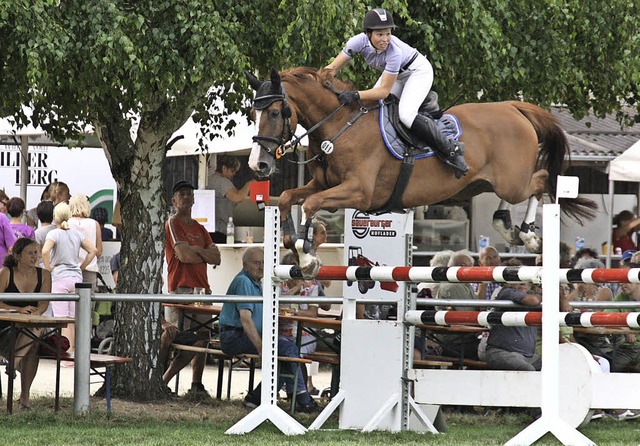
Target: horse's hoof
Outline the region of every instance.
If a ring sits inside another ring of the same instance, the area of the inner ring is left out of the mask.
[[[542,239],[538,235],[533,232],[521,232],[520,237],[527,251],[531,253],[538,254],[542,253]]]
[[[307,279],[311,279],[315,278],[319,271],[320,267],[320,263],[317,258],[309,255],[303,257],[308,257],[310,261],[307,264],[303,265],[301,259],[300,269],[304,278]]]

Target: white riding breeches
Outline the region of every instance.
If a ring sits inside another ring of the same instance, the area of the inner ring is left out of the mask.
[[[412,62],[408,69],[398,74],[397,79],[390,92],[399,98],[399,119],[406,127],[411,128],[411,127],[420,107],[431,89],[434,79],[434,72],[431,64],[425,56],[418,54],[417,58]],[[382,81],[380,77],[376,85]]]

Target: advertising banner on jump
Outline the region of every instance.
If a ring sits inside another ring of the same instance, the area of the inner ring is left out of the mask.
[[[413,211],[403,214],[390,213],[379,215],[374,215],[352,209],[345,209],[344,247],[345,264],[351,266],[406,266],[407,252],[407,238],[413,234]],[[343,286],[344,297],[351,298],[365,297],[369,299],[389,300],[396,301],[404,295],[406,284],[401,282],[388,282],[366,281],[351,282],[346,281]]]

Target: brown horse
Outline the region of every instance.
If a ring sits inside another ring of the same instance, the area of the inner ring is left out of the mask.
[[[258,126],[248,165],[259,176],[268,177],[276,172],[276,159],[282,155],[287,142],[291,141],[298,124],[307,130],[309,140],[308,151],[312,158],[309,167],[313,179],[305,186],[283,192],[278,201],[283,219],[287,218],[292,205],[302,204],[304,224],[320,209],[354,208],[364,211],[377,211],[387,203],[397,182],[402,163],[391,155],[386,148],[379,129],[377,104],[363,104],[372,108],[367,113],[359,114],[365,109],[357,104],[340,107],[336,93],[353,87],[333,77],[329,71],[300,67],[279,73],[273,69],[270,81],[262,82],[248,73],[249,82],[256,92],[253,106]],[[510,244],[525,244],[530,252],[540,252],[541,244],[533,226],[537,204],[545,192],[554,198],[557,178],[565,169],[565,159],[571,155],[565,135],[555,119],[549,112],[526,102],[509,101],[496,103],[463,104],[448,110],[459,119],[469,172],[462,179],[456,179],[452,170],[436,157],[418,160],[399,203],[405,208],[437,203],[447,199],[464,200],[486,191],[494,191],[502,201],[493,218],[493,225]],[[562,211],[578,220],[592,217],[593,202],[583,199],[563,200]],[[512,226],[508,206],[528,199],[529,205],[521,227]],[[307,250],[299,239],[296,245],[299,252]],[[291,226],[284,226],[285,237],[292,232]],[[310,235],[301,230],[303,237],[308,243]],[[300,258],[303,265],[312,260]]]

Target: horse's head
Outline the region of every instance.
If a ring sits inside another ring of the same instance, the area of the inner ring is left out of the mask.
[[[255,119],[258,130],[258,134],[254,137],[248,166],[259,176],[268,177],[273,174],[276,168],[276,158],[281,157],[284,153],[283,145],[293,137],[297,123],[296,117],[288,103],[285,91],[281,81],[280,75],[277,70],[272,69],[270,81],[260,81],[252,73],[247,73],[247,77],[251,86],[256,92],[252,106],[252,110],[255,114]]]

